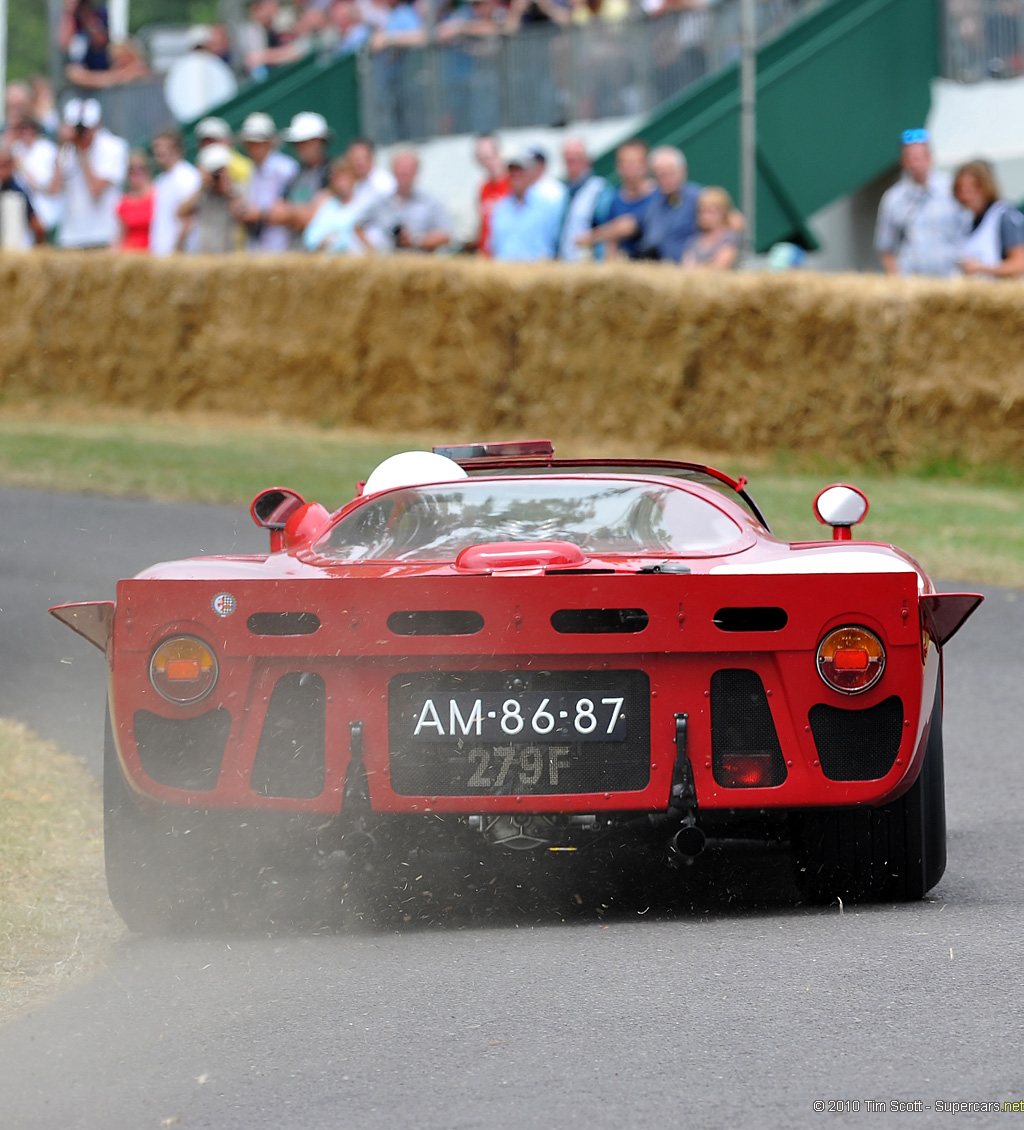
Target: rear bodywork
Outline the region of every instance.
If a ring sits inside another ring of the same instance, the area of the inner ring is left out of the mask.
[[[335,516],[310,505],[295,512],[265,558],[206,558],[161,565],[118,585],[116,603],[64,606],[53,612],[104,650],[109,664],[112,731],[123,776],[141,805],[286,812],[342,821],[357,776],[360,806],[383,816],[535,814],[573,818],[668,813],[742,819],[744,814],[887,804],[910,788],[920,771],[941,680],[941,647],[981,599],[969,594],[938,594],[916,562],[891,546],[862,542],[782,543],[773,538],[739,484],[718,475],[727,491],[672,476],[669,464],[651,463],[645,472],[728,512],[742,532],[728,551],[674,560],[560,553],[549,546],[486,547],[457,561],[339,564],[318,549]],[[885,649],[884,673],[872,688],[856,696],[835,691],[818,675],[817,648],[829,631],[852,623],[873,632]],[[176,635],[199,639],[215,655],[219,673],[213,692],[190,706],[169,702],[155,688],[148,669],[156,647]],[[523,460],[475,460],[473,474],[496,477],[535,473]],[[565,464],[577,476],[597,473],[597,465]]]

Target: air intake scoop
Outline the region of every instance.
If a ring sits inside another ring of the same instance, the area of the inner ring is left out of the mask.
[[[460,572],[483,574],[501,571],[564,569],[578,568],[586,564],[588,559],[579,547],[572,543],[561,541],[505,542],[486,543],[470,546],[460,552],[454,566]]]

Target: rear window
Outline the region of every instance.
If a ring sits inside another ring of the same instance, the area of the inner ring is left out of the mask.
[[[394,490],[366,502],[340,520],[317,546],[319,553],[344,561],[450,561],[470,545],[494,542],[568,541],[590,554],[707,554],[738,541],[742,530],[730,517],[707,500],[673,486],[626,480],[545,479],[483,480]]]

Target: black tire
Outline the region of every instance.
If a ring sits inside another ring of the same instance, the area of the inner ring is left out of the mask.
[[[103,788],[104,792],[104,838],[106,881],[111,902],[130,930],[146,934],[155,934],[188,928],[200,921],[206,897],[200,881],[209,871],[209,857],[204,851],[201,813],[179,810],[172,819],[158,808],[148,812],[138,804],[125,779],[117,756],[108,708],[105,729]]]
[[[933,706],[924,763],[916,782],[903,796],[881,808],[814,810],[793,815],[793,852],[796,884],[808,902],[914,901],[921,898],[942,878],[946,863],[946,828],[943,760],[941,680]]]

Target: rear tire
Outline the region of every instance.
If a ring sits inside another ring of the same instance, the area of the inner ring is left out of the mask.
[[[936,691],[923,767],[913,786],[900,798],[880,808],[826,809],[794,814],[793,849],[796,884],[810,902],[907,901],[921,899],[942,877],[946,863],[946,830],[942,731],[941,683]]]

